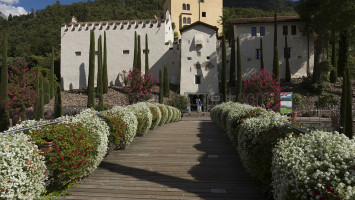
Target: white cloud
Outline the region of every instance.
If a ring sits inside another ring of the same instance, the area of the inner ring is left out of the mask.
[[[17,7],[15,6],[2,3],[0,3],[0,12],[4,14],[5,16],[9,16],[9,14],[12,14],[13,16],[17,15],[21,15],[29,13],[22,7]],[[11,2],[10,1],[14,2],[17,0],[0,0],[1,1],[7,1]]]
[[[19,2],[19,0],[0,0],[0,2],[6,3],[9,4],[18,4]]]

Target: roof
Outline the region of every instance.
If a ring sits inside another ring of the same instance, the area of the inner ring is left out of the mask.
[[[68,24],[62,24],[62,26],[72,26],[72,25],[76,26],[81,25],[81,26],[90,25],[106,25],[123,24],[142,24],[159,23],[168,22],[168,20],[164,19],[146,19],[144,20],[120,20],[106,21],[88,22],[72,22]]]
[[[245,18],[231,19],[230,22],[232,24],[243,24],[260,23],[273,23],[274,21],[274,17],[263,17],[259,18]],[[295,22],[300,21],[300,20],[299,16],[280,16],[278,17],[277,18],[277,22]]]
[[[194,26],[198,25],[202,25],[210,28],[216,30],[214,31],[218,32],[218,28],[215,26],[213,26],[209,24],[199,21],[197,21],[195,22],[190,25],[186,25],[180,29],[180,31],[181,33],[186,30],[193,27]]]

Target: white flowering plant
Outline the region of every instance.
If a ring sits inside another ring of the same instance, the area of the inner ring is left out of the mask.
[[[224,109],[226,109],[230,108],[231,105],[235,103],[233,102],[225,102],[227,103],[223,103],[218,105],[213,108],[212,109],[210,115],[211,118],[213,122],[217,124],[220,127],[222,127],[221,122],[221,115]]]
[[[321,200],[340,199],[351,200],[355,199],[355,139],[351,140],[342,134],[317,131],[313,131],[312,133],[299,136],[291,135],[279,142],[273,151],[272,166],[272,183],[274,198],[277,200],[291,199],[310,200]]]
[[[163,104],[156,104],[159,108],[162,114],[162,117],[160,122],[159,125],[160,126],[164,124],[168,123],[169,112],[167,107]]]
[[[0,135],[0,199],[36,199],[40,197],[41,193],[45,188],[45,180],[47,179],[46,164],[45,166],[44,156],[40,154],[37,145],[33,142],[32,142],[30,137],[22,133],[9,135],[1,134]]]
[[[137,134],[138,136],[142,136],[146,134],[151,127],[152,123],[152,115],[149,108],[146,103],[138,103],[126,107],[126,109],[131,110],[135,115],[138,121]]]
[[[167,106],[166,104],[166,108],[168,109],[168,116],[167,123],[173,122],[172,121],[173,115],[173,111],[171,106]]]
[[[157,128],[155,127],[158,126],[162,118],[162,114],[158,106],[154,104],[148,103],[147,104],[147,105],[149,108],[152,114],[152,122],[151,129]]]

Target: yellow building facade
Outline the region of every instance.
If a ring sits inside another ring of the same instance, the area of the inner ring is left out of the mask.
[[[164,11],[169,10],[171,17],[172,22],[176,25],[174,31],[177,32],[185,25],[189,25],[197,21],[200,21],[219,28],[218,33],[220,35],[222,31],[222,25],[218,22],[223,14],[223,0],[165,0],[163,5]],[[180,39],[180,32],[179,37]]]

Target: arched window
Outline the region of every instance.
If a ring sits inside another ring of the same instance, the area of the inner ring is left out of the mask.
[[[187,19],[187,24],[191,24],[191,18],[189,16]]]
[[[187,4],[187,10],[190,10],[190,4]]]
[[[186,24],[186,17],[183,17],[183,23]]]
[[[183,10],[186,10],[186,4],[184,2],[183,6]]]

